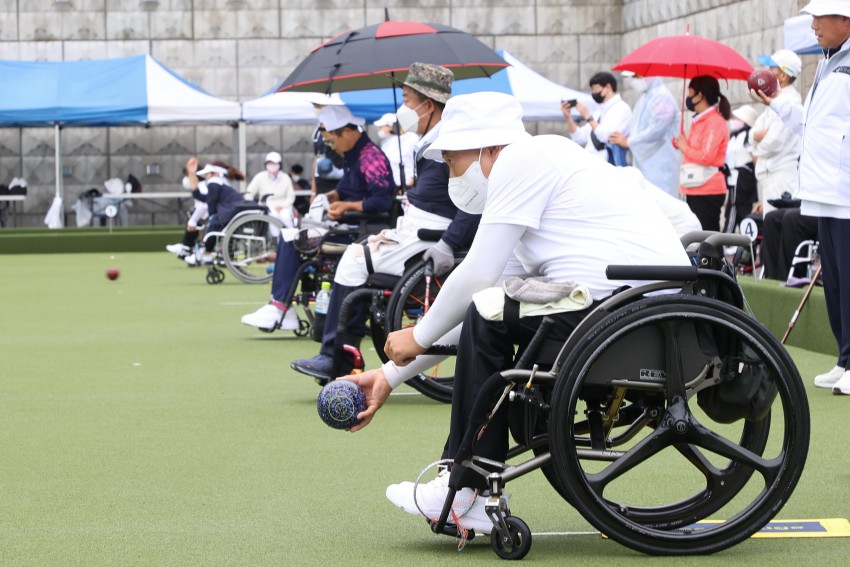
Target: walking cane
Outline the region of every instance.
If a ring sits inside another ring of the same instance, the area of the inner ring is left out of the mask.
[[[794,326],[813,289],[816,284],[817,280],[821,273],[822,266],[819,265],[799,305],[794,313],[784,334],[780,343],[784,345]]]

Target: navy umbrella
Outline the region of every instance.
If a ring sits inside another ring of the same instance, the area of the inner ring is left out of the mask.
[[[317,47],[299,64],[278,88],[278,92],[285,91],[340,92],[390,87],[404,80],[411,64],[417,62],[440,65],[453,71],[455,80],[477,77],[487,77],[509,65],[496,52],[468,33],[441,24],[397,21],[386,21],[379,24],[345,32]]]

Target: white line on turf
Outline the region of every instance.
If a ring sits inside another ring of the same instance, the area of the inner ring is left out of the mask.
[[[233,306],[256,305],[263,305],[268,302],[257,302],[253,301],[255,302],[223,302],[219,303],[219,305],[224,306]]]
[[[600,532],[596,531],[590,531],[586,532],[532,532],[532,535],[536,537],[539,536],[568,536],[591,535],[600,535]]]

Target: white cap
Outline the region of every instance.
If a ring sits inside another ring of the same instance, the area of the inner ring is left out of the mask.
[[[532,138],[525,130],[522,120],[522,106],[514,96],[496,92],[480,92],[455,96],[449,99],[443,112],[438,136],[424,153],[425,158],[441,161],[441,151],[463,150],[506,145]]]
[[[386,113],[373,123],[375,126],[379,127],[388,126],[392,126],[396,123],[397,119],[396,115],[393,113]]]
[[[325,130],[330,131],[336,130],[350,124],[361,126],[365,124],[365,119],[354,116],[346,106],[325,106],[322,110],[319,116],[319,122],[324,126]]]
[[[273,151],[265,155],[264,163],[272,162],[280,164],[282,163],[282,157],[280,153]]]
[[[802,61],[798,55],[792,51],[787,49],[782,49],[771,55],[759,55],[759,63],[768,67],[774,67],[778,68],[791,77],[797,77],[802,70]]]
[[[335,93],[330,95],[316,92],[306,92],[300,93],[305,101],[314,104],[324,106],[340,106],[346,104],[342,100],[339,95]]]
[[[228,170],[222,167],[216,165],[210,164],[206,164],[202,169],[197,171],[196,174],[198,176],[202,176],[206,175],[210,173],[216,173],[223,176],[228,176]]]
[[[732,111],[732,115],[745,123],[752,129],[759,114],[756,108],[751,105],[744,105]]]
[[[840,15],[846,17],[850,17],[850,0],[811,0],[799,13],[810,14],[813,16]]]

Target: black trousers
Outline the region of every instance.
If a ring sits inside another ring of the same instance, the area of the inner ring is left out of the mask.
[[[720,214],[726,198],[725,194],[721,195],[686,196],[686,201],[692,211],[699,220],[703,230],[716,231],[720,231]]]
[[[819,218],[818,231],[824,289],[829,322],[838,345],[839,355],[837,365],[847,369],[850,365],[850,219]]]
[[[491,375],[513,367],[515,343],[520,346],[516,356],[521,355],[542,322],[543,317],[529,317],[520,319],[519,337],[512,332],[504,322],[487,321],[479,315],[472,303],[467,311],[458,347],[451,413],[450,431],[445,447],[443,458],[453,459],[469,426],[469,417],[481,386]],[[473,453],[477,456],[502,462],[506,460],[508,445],[508,405],[506,401],[493,418],[482,437],[475,443]],[[584,310],[548,315],[555,321],[548,338],[556,340],[565,341],[582,319],[592,311],[595,304]],[[486,487],[485,478],[471,472],[462,479],[462,485],[480,488]],[[492,400],[494,405],[499,396]]]
[[[817,217],[802,216],[799,208],[785,208],[769,212],[764,218],[763,237],[760,249],[765,278],[783,281],[787,280],[796,248],[802,242],[806,240],[815,240],[818,236],[818,221]],[[799,278],[803,274],[793,274]]]

